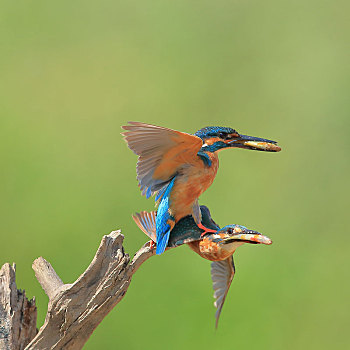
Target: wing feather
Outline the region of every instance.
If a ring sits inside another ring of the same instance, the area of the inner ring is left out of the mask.
[[[223,306],[225,300],[229,289],[231,285],[235,272],[235,268],[232,256],[222,261],[216,261],[212,262],[211,267],[211,275],[213,284],[215,303],[214,301],[214,305],[217,309],[216,314],[216,327],[217,329],[219,319]]]
[[[128,146],[133,152],[139,156],[137,164],[137,177],[142,194],[148,197],[153,194],[171,181],[181,166],[186,162],[190,163],[196,160],[198,152],[202,146],[202,141],[199,137],[167,128],[138,122],[129,122],[129,124],[121,127],[126,131],[122,133]]]
[[[155,211],[149,212],[143,211],[139,213],[136,213],[132,216],[135,222],[140,229],[150,238],[156,243],[156,213]]]

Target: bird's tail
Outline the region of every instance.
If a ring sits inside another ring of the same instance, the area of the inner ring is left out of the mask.
[[[156,211],[149,212],[143,211],[139,213],[135,213],[132,217],[135,222],[140,229],[151,239],[155,242],[156,242]]]
[[[169,240],[170,234],[171,229],[169,227],[169,229],[164,235],[160,235],[157,243],[156,252],[157,255],[162,254],[165,250],[167,246]]]
[[[156,225],[157,245],[156,254],[162,254],[165,250],[169,240],[170,235],[170,231],[172,230],[175,225],[175,219],[171,213],[170,206],[170,194],[174,185],[176,177],[174,177],[169,183],[164,191],[162,189],[158,194],[156,200],[160,201],[159,202],[156,219]]]

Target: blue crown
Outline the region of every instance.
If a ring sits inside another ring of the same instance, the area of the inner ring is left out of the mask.
[[[228,127],[223,127],[212,126],[208,127],[205,127],[197,131],[194,135],[203,139],[210,137],[217,137],[221,133],[230,134],[235,133],[237,132],[233,129]]]

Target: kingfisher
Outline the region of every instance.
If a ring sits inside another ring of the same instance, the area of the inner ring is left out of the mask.
[[[186,244],[195,252],[202,257],[211,261],[211,276],[213,285],[216,311],[216,329],[223,306],[226,297],[235,274],[235,267],[233,259],[233,254],[237,248],[245,243],[270,245],[272,243],[271,239],[254,230],[252,230],[240,225],[228,225],[222,228],[217,225],[212,218],[209,209],[205,206],[200,206],[202,218],[202,223],[208,228],[216,232],[206,232],[198,226],[191,215],[189,215],[179,220],[174,227],[170,236],[166,249],[177,247],[181,245]],[[138,226],[155,244],[157,243],[156,224],[157,211],[149,212],[144,211],[133,215],[133,219]]]
[[[159,126],[138,122],[130,122],[121,128],[127,131],[122,133],[129,148],[138,156],[137,167],[137,178],[142,195],[149,197],[154,194],[158,208],[156,219],[157,247],[157,254],[163,253],[168,243],[172,230],[177,222],[188,215],[192,215],[197,225],[205,232],[213,232],[210,228],[203,226],[198,201],[199,196],[212,184],[218,170],[218,151],[229,148],[239,148],[271,152],[277,152],[281,150],[276,141],[244,135],[229,127],[221,127],[213,126],[202,128],[194,134],[190,134]]]

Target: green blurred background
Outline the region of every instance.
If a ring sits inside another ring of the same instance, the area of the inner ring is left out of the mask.
[[[214,329],[214,313],[209,264],[184,246],[147,261],[135,276],[126,297],[105,319],[88,341],[85,349],[140,349],[195,349],[344,349],[348,340],[349,318],[349,275],[345,264],[349,248],[348,216],[349,206],[349,1],[306,0],[286,1],[269,0],[205,1],[0,1],[0,156],[1,240],[0,263],[17,262],[17,286],[38,299],[38,327],[43,323],[48,302],[31,269],[32,260],[41,255],[50,261],[65,283],[73,282],[91,262],[102,235],[120,227],[125,235],[125,250],[132,255],[147,240],[129,216],[136,211],[153,209],[153,201],[140,196],[135,176],[136,157],[125,145],[120,135],[120,126],[131,120],[143,121],[192,133],[207,125],[230,126],[245,134],[278,140],[284,150],[276,154],[235,150],[220,153],[220,170],[212,186],[199,200],[211,208],[214,219],[220,224],[239,223],[269,235],[275,241],[272,246],[244,246],[235,253],[237,273],[223,311],[218,331]]]

